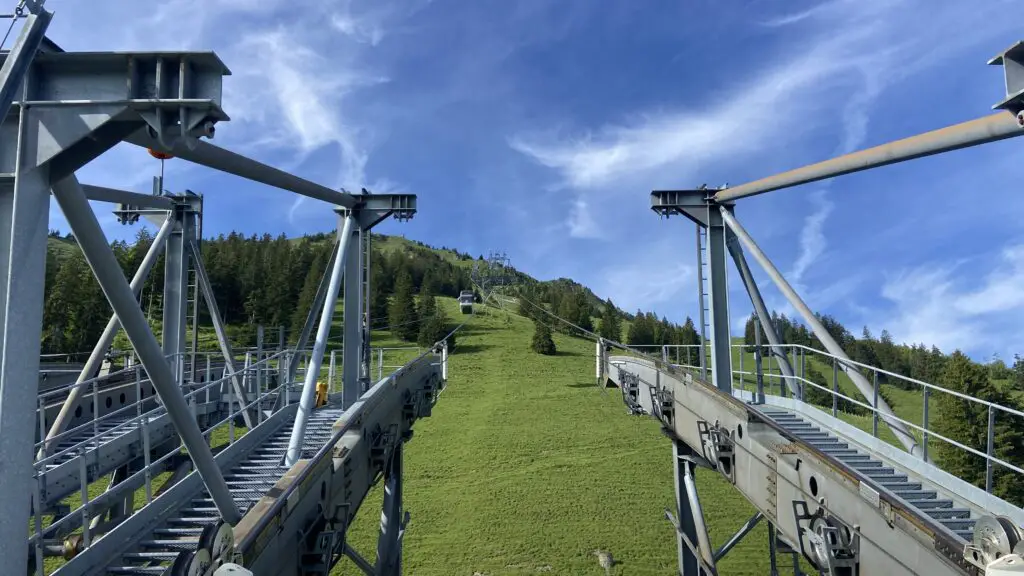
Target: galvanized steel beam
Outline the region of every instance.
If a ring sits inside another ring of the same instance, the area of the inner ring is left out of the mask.
[[[350,247],[355,218],[351,215],[344,218],[341,233],[341,238],[334,264],[331,271],[330,282],[325,297],[313,350],[307,367],[298,410],[292,429],[284,464],[291,467],[299,459],[307,420],[314,408],[317,380],[319,379],[323,356],[330,333],[334,311],[341,285],[342,275],[346,270],[346,254]]]
[[[148,209],[173,210],[177,202],[172,197],[138,193],[101,186],[83,184],[82,188],[89,200],[129,205],[135,207]]]
[[[198,142],[192,147],[180,142],[165,146],[147,130],[141,130],[127,137],[125,141],[147,148],[171,154],[178,158],[274,187],[347,208],[353,207],[356,202],[353,196],[347,192],[335,190],[203,141]]]
[[[1024,135],[1024,127],[1019,116],[1001,112],[992,115],[863,150],[730,188],[720,190],[714,194],[714,201],[724,202],[882,166]]]
[[[154,337],[92,210],[75,177],[71,176],[52,184],[53,194],[61,208],[96,278],[136,351],[185,446],[223,519],[230,524],[237,523],[241,517],[225,481],[168,365],[162,350]]]
[[[33,5],[32,12],[25,17],[22,29],[10,51],[5,55],[2,67],[0,67],[0,118],[6,118],[16,93],[24,78],[26,73],[42,42],[53,15],[42,7],[44,0],[37,0]]]
[[[729,228],[752,254],[786,298],[801,315],[829,353],[843,360],[850,361],[849,357],[842,349],[810,309],[797,294],[774,265],[761,250],[746,231],[723,206],[719,212]],[[920,455],[920,448],[916,440],[903,423],[896,420],[892,410],[883,398],[877,398],[877,404],[874,403],[874,388],[857,369],[847,369],[844,365],[844,370],[869,404],[873,405],[882,414],[882,418],[906,449],[913,454]]]
[[[70,391],[46,436],[46,443],[40,453],[40,458],[50,449],[50,440],[64,431],[69,421],[83,389],[82,383],[88,380],[94,378],[120,326],[117,315],[113,313],[104,330],[93,349],[74,385]],[[173,221],[169,217],[160,228],[130,283],[133,294],[137,297],[159,255],[173,227]]]

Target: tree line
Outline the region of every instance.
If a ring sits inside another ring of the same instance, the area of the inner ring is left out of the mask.
[[[296,239],[266,235],[248,237],[235,232],[204,240],[201,245],[202,258],[232,343],[239,346],[254,346],[259,324],[275,335],[277,327],[284,327],[287,342],[294,345],[334,250],[334,234],[315,234]],[[436,296],[454,297],[471,286],[468,270],[450,263],[435,251],[415,244],[386,252],[376,248],[371,237],[370,271],[372,275],[370,305],[373,328],[387,328],[406,341],[419,341],[421,322],[439,332],[448,326],[441,309],[431,304]],[[46,267],[42,340],[42,353],[84,352],[92,349],[112,312],[73,236],[51,230]],[[139,302],[154,328],[158,332],[163,310],[164,255],[160,254],[140,292]],[[155,239],[150,229],[140,228],[133,241],[114,241],[110,245],[127,279],[132,277]],[[413,305],[412,315],[393,309],[391,296],[397,292],[402,307],[408,295],[432,302]],[[205,306],[200,307],[200,325],[210,326],[211,320]]]

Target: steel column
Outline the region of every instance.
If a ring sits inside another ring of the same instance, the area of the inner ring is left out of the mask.
[[[316,385],[328,339],[343,274],[346,267],[346,253],[350,246],[350,240],[355,217],[351,215],[345,217],[337,253],[331,272],[330,281],[324,301],[312,356],[306,369],[304,383],[300,399],[300,404],[294,421],[284,464],[291,467],[299,459],[307,421],[309,416],[314,408]]]
[[[730,393],[732,389],[732,367],[727,278],[728,271],[726,262],[727,246],[726,228],[723,219],[724,207],[721,212],[714,206],[709,204],[708,211],[707,245],[709,275],[711,342],[712,346],[711,377],[719,390]]]
[[[349,234],[351,238],[347,239],[347,251],[345,267],[344,317],[344,337],[342,367],[343,383],[343,406],[347,408],[357,401],[364,391],[363,376],[360,372],[362,355],[362,343],[363,329],[361,325],[362,317],[362,261],[361,236],[369,231],[356,224]]]
[[[193,224],[194,216],[186,205],[178,205],[169,216],[173,221],[173,228],[166,242],[162,316],[162,343],[164,354],[172,363],[173,371],[179,386],[183,383],[183,356],[186,350],[186,337],[189,253],[187,247],[194,233]]]
[[[159,345],[154,337],[92,210],[75,177],[72,175],[52,185],[53,193],[103,291],[126,332],[181,439],[223,519],[230,524],[238,523],[241,517],[221,472],[172,374]],[[18,542],[24,548],[24,528],[27,518],[20,525]],[[45,234],[45,226],[39,231]],[[24,491],[18,496],[24,498]]]
[[[45,437],[47,443],[43,448],[43,452],[49,450],[49,441],[64,431],[81,394],[83,389],[82,383],[88,380],[94,378],[103,360],[105,355],[120,327],[120,323],[116,314],[113,313],[104,330],[92,351],[76,381],[75,385],[71,388],[65,401]],[[160,228],[152,243],[144,257],[130,284],[131,290],[137,297],[160,253],[174,225],[174,221],[169,216]]]
[[[247,396],[240,380],[238,367],[235,360],[233,349],[231,345],[217,305],[214,293],[196,242],[193,240],[188,243],[189,252],[191,253],[196,275],[196,281],[200,285],[207,308],[214,326],[218,342],[225,360],[225,364],[230,370],[232,374],[231,380],[234,391],[239,403],[239,408],[246,426],[251,429],[254,422],[249,411],[246,407],[248,403]]]
[[[870,400],[872,396],[872,387],[858,370],[847,369],[850,358],[832,337],[814,314],[800,298],[774,265],[760,249],[746,231],[724,207],[718,211],[728,227],[735,233],[746,249],[751,252],[790,303],[794,306],[811,328],[814,333],[830,353],[844,361],[843,366],[844,370],[861,393],[864,398]],[[875,408],[882,412],[882,418],[907,450],[916,455],[920,454],[920,447],[913,436],[902,423],[894,420],[894,415],[884,398],[879,398]]]
[[[14,176],[0,176],[0,342],[0,455],[0,512],[0,555],[6,567],[22,569],[28,563],[26,539],[32,489],[32,465],[42,320],[49,205],[48,176],[45,169],[33,168],[40,124],[37,111],[21,108],[16,146],[16,168]],[[14,138],[3,138],[3,146],[15,147]]]
[[[379,576],[401,576],[402,542],[406,524],[408,520],[408,514],[403,511],[402,497],[403,485],[403,447],[404,441],[400,440],[393,450],[392,456],[387,469],[384,490],[384,498],[381,516],[377,550],[376,567],[375,573]]]
[[[699,344],[699,356],[700,360],[699,365],[701,378],[707,380],[707,364],[706,341],[705,297],[703,271],[704,251],[702,245],[702,225],[696,224],[696,244],[697,266],[698,300],[699,322],[698,326]]]
[[[338,253],[339,239],[335,243],[329,259],[325,266],[325,270],[313,301],[297,340],[295,347],[296,353],[289,363],[285,376],[285,384],[290,384],[294,381],[299,365],[298,357],[299,351],[303,350],[307,344],[326,296],[334,263]]]
[[[42,7],[44,0],[37,0],[36,9],[26,17],[21,30],[15,42],[0,68],[0,119],[6,118],[15,96],[42,42],[53,15]]]
[[[728,231],[727,236],[728,248],[758,317],[774,354],[779,360],[780,369],[790,390],[794,397],[802,399],[797,387],[793,369],[781,345],[782,341],[775,329],[756,282],[753,277],[741,248],[734,234]]]

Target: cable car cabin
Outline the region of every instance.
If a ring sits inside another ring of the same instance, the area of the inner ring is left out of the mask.
[[[461,291],[458,299],[461,312],[464,314],[471,314],[473,310],[474,295],[472,291],[468,290]]]

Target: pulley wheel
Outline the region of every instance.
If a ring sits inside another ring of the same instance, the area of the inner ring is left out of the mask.
[[[228,560],[227,556],[231,554],[234,544],[232,527],[220,519],[216,524],[206,525],[203,529],[199,541],[199,548],[208,551],[212,562],[213,561],[221,560],[222,562]]]
[[[211,563],[209,551],[200,547],[196,552],[184,551],[178,554],[169,571],[169,576],[203,576],[209,568]]]
[[[1021,540],[1016,527],[1008,518],[1002,517],[983,516],[977,520],[973,530],[972,544],[981,551],[985,565],[1001,557],[1011,553]]]

